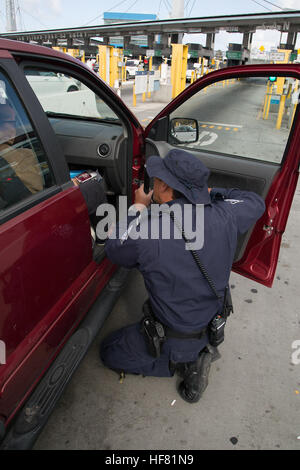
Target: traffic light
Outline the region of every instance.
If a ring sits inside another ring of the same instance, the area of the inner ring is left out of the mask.
[[[144,71],[148,71],[149,69],[149,59],[145,57],[143,61],[144,65]]]
[[[272,83],[273,83],[277,81],[277,77],[273,76],[269,77],[268,80]]]

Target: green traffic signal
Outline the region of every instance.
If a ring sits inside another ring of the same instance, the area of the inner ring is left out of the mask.
[[[269,76],[269,81],[272,82],[276,82],[277,78],[278,77],[271,76],[270,78]]]

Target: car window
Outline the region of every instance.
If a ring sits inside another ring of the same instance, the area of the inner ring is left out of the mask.
[[[297,79],[285,77],[251,77],[247,78],[233,79],[217,82],[201,90],[170,114],[170,122],[169,143],[191,149],[243,157],[271,162],[280,164],[283,156],[294,118],[299,99],[299,84]],[[196,128],[194,121],[198,123],[199,133],[196,139]],[[190,127],[188,131],[186,124]]]
[[[24,71],[29,83],[36,94],[44,110],[49,116],[57,114],[69,117],[76,117],[89,118],[114,121],[119,121],[118,117],[104,101],[83,83],[76,79],[68,75],[58,72],[49,71],[45,69],[40,69],[36,67],[26,67]]]
[[[32,126],[25,110],[11,84],[4,74],[0,73],[0,212],[11,206],[34,194],[54,185],[54,178],[44,151],[40,141],[35,131]]]
[[[127,66],[136,66],[138,65],[138,61],[131,60],[127,60],[126,65]]]

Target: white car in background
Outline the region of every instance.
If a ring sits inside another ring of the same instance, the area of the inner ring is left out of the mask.
[[[30,84],[34,90],[38,94],[43,94],[47,95],[52,94],[57,94],[61,93],[68,92],[78,91],[80,86],[77,82],[66,75],[49,71],[30,69],[30,71],[26,72],[26,75]]]
[[[126,61],[126,66],[125,64],[126,70],[126,80],[130,79],[135,77],[136,72],[138,71],[138,67],[140,63],[139,60],[135,59],[130,59]]]

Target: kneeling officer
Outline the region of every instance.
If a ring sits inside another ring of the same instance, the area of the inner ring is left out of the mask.
[[[218,357],[217,345],[222,342],[225,322],[231,309],[228,283],[239,234],[245,233],[265,211],[264,201],[255,193],[232,189],[209,189],[207,185],[209,170],[193,155],[180,149],[172,149],[163,160],[158,156],[149,157],[147,161],[147,171],[150,178],[154,178],[153,193],[145,194],[142,186],[137,190],[135,204],[137,208],[149,206],[152,198],[155,203],[168,205],[171,215],[171,234],[174,227],[173,237],[165,240],[161,232],[155,239],[131,238],[128,227],[129,219],[124,227],[119,223],[119,238],[107,240],[105,249],[108,258],[115,263],[127,268],[137,268],[142,273],[149,298],[143,307],[144,319],[140,322],[121,329],[113,333],[102,343],[100,353],[103,363],[110,368],[119,372],[165,377],[174,375],[175,371],[183,378],[178,389],[180,396],[189,403],[197,402],[206,388],[211,361]],[[195,227],[196,205],[203,205],[204,215],[204,243],[201,249],[190,251],[184,247],[188,239],[184,231],[185,213],[188,207],[192,216],[192,227]],[[172,207],[176,202],[182,209],[181,221],[172,216]],[[175,226],[182,231],[182,237],[175,237]],[[151,214],[148,209],[146,219],[150,228]]]

